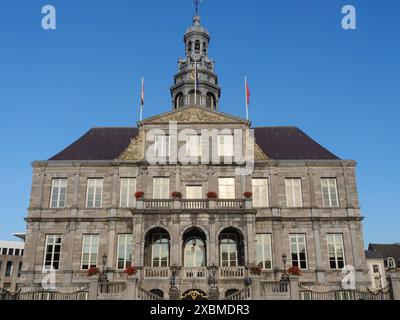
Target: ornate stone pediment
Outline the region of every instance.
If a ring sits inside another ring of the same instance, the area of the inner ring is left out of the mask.
[[[173,121],[180,123],[242,123],[246,123],[246,121],[242,119],[219,112],[208,110],[204,108],[193,106],[178,110],[148,119],[142,122],[146,124],[167,123]]]
[[[121,154],[119,158],[120,160],[131,161],[139,161],[144,160],[144,131],[140,130],[139,135],[132,139],[132,140],[127,149]]]
[[[254,153],[254,157],[255,161],[268,160],[269,160],[268,156],[264,153],[260,146],[256,143],[255,142]]]
[[[183,173],[182,176],[181,180],[184,181],[206,181],[208,180],[208,176],[207,174],[203,174],[194,172],[189,172],[191,173]]]

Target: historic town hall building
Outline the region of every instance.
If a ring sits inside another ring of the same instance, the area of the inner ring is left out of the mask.
[[[295,127],[266,127],[252,128],[249,121],[219,111],[221,90],[213,61],[208,56],[210,36],[196,15],[192,25],[184,35],[186,58],[179,60],[179,68],[171,88],[172,111],[139,122],[137,128],[94,128],[64,150],[46,161],[34,161],[33,166],[33,179],[27,226],[25,250],[20,287],[24,290],[40,286],[47,271],[54,270],[57,289],[73,290],[88,286],[97,278],[87,275],[99,271],[111,286],[132,290],[130,298],[224,298],[241,291],[253,298],[283,297],[286,291],[277,285],[292,266],[300,268],[301,274],[297,279],[301,287],[320,289],[339,289],[342,284],[342,270],[346,265],[354,266],[357,289],[369,286],[362,230],[362,219],[357,193],[354,161],[342,160]]]

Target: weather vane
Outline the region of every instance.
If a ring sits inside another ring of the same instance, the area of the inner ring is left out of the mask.
[[[199,16],[199,8],[201,4],[202,2],[203,4],[203,0],[193,0],[193,3],[196,8],[196,16]]]

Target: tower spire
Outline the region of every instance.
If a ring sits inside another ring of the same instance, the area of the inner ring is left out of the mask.
[[[218,110],[219,100],[221,93],[221,89],[218,84],[218,76],[214,69],[214,62],[209,56],[210,33],[202,26],[199,14],[199,10],[202,0],[192,0],[195,7],[195,15],[193,18],[193,25],[187,29],[184,36],[185,50],[185,57],[178,60],[179,68],[174,77],[174,82],[171,88],[172,104],[173,108],[176,109],[191,106],[195,106],[207,108],[213,110]]]
[[[199,9],[200,5],[202,2],[202,0],[193,0],[194,2],[194,3],[196,10],[195,15],[196,17],[199,16]]]

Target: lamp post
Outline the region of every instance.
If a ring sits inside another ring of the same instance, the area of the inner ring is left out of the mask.
[[[287,255],[285,253],[282,255],[282,259],[284,267],[284,271],[281,278],[281,281],[288,281],[289,279],[289,275],[287,273],[286,267],[287,259]]]
[[[216,284],[216,274],[218,270],[218,265],[217,267],[214,263],[209,269],[211,272],[211,281],[212,285],[209,291],[209,299],[212,300],[219,300],[219,296],[220,294],[218,286]]]
[[[99,282],[106,283],[108,282],[108,278],[106,272],[107,256],[105,253],[102,257],[102,262],[103,264],[102,271],[99,277]]]

